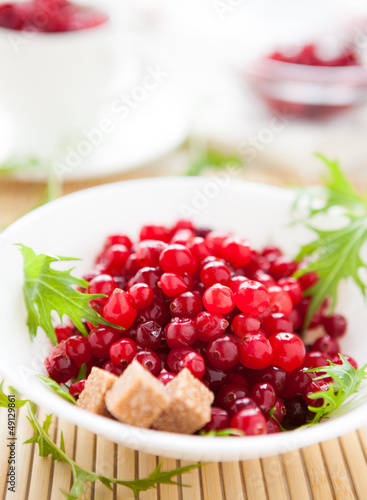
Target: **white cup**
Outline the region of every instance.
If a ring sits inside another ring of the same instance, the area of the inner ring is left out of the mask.
[[[0,113],[2,109],[11,117],[19,145],[18,152],[34,154],[40,158],[50,158],[54,152],[67,143],[85,127],[89,125],[100,109],[116,65],[116,51],[113,46],[113,38],[108,20],[101,25],[77,31],[58,33],[38,33],[10,30],[0,27],[0,64],[1,68],[0,87]]]

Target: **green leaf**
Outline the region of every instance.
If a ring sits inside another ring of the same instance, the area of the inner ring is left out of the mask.
[[[295,205],[296,209],[300,207],[302,198],[306,202],[307,216],[300,221],[307,222],[307,227],[315,233],[316,237],[313,241],[302,246],[296,258],[299,261],[306,259],[307,265],[296,272],[296,277],[309,272],[314,272],[319,276],[319,280],[309,289],[305,291],[305,296],[313,296],[306,315],[304,328],[307,328],[312,317],[327,297],[331,297],[331,313],[335,307],[337,301],[339,285],[343,280],[352,279],[360,289],[364,296],[366,292],[366,286],[360,278],[360,272],[363,268],[367,269],[367,264],[361,259],[361,250],[363,245],[367,240],[367,197],[358,193],[335,161],[330,161],[319,155],[329,169],[329,175],[324,178],[324,187],[310,188],[301,189]],[[328,230],[321,230],[315,227],[314,215],[326,214],[330,217],[336,208],[346,218],[347,223],[338,229]],[[320,199],[323,203],[320,207]]]
[[[202,174],[207,168],[211,167],[219,170],[227,167],[231,165],[238,167],[242,165],[242,160],[240,156],[234,153],[229,154],[213,148],[205,147],[203,151],[195,152],[195,156],[185,174],[187,176],[198,176]]]
[[[349,363],[345,357],[339,354],[342,364],[336,364],[329,361],[330,366],[319,367],[306,370],[310,372],[322,373],[313,380],[321,380],[330,377],[334,380],[329,385],[328,391],[320,391],[307,396],[311,399],[323,399],[323,404],[319,407],[315,407],[309,406],[309,410],[315,414],[314,418],[309,425],[314,425],[323,419],[328,418],[332,415],[336,416],[339,409],[343,404],[345,410],[347,405],[344,404],[349,398],[358,392],[362,380],[367,378],[367,363],[361,369],[356,369]],[[353,406],[353,400],[351,402]]]
[[[200,430],[200,434],[201,436],[210,437],[222,437],[237,436],[241,436],[239,437],[245,436],[245,433],[239,429],[233,428],[227,428],[225,429],[219,430],[201,431]]]
[[[47,387],[53,392],[64,399],[75,404],[77,404],[76,403],[75,399],[71,396],[67,390],[66,390],[55,381],[49,377],[41,375],[36,375],[37,378]]]
[[[0,407],[7,408],[9,407],[9,402],[8,395],[4,393],[3,389],[3,385],[4,381],[3,380],[0,384]],[[14,402],[14,407],[16,408],[20,408],[26,404],[28,400],[17,400],[17,398]],[[15,390],[11,390],[14,395],[18,395],[20,393],[15,394]]]
[[[77,382],[86,378],[87,378],[86,372],[87,370],[86,363],[83,363],[80,368],[78,376],[76,379],[73,379],[73,382]]]
[[[89,304],[92,299],[106,297],[102,294],[87,294],[81,292],[74,287],[87,288],[89,283],[70,274],[73,269],[62,271],[53,269],[50,265],[55,262],[78,260],[74,258],[49,256],[44,254],[37,254],[29,247],[19,244],[24,260],[24,275],[25,279],[23,289],[28,315],[27,322],[31,339],[36,336],[38,326],[42,327],[53,343],[57,345],[57,338],[51,320],[51,312],[56,311],[62,321],[64,314],[70,318],[76,327],[84,336],[88,335],[82,320],[83,318],[96,326],[100,324],[120,329],[122,328],[103,319]]]

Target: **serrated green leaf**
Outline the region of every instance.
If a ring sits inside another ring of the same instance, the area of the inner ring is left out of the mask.
[[[0,384],[0,407],[7,408],[9,407],[9,402],[8,395],[4,393],[3,389],[3,385],[4,381],[3,380]],[[15,399],[14,403],[14,407],[16,408],[20,408],[26,404],[28,400],[21,400]],[[12,390],[12,391],[16,396],[15,392],[17,391]]]
[[[210,147],[206,147],[201,151],[196,152],[195,156],[192,160],[189,168],[184,175],[189,176],[198,176],[202,174],[207,168],[211,167],[219,170],[225,168],[229,165],[242,166],[242,160],[240,156],[236,154],[232,153],[225,153],[217,149]]]
[[[79,260],[74,258],[53,256],[42,254],[37,254],[30,248],[18,243],[24,259],[24,284],[23,291],[28,314],[27,323],[31,339],[36,336],[38,326],[42,327],[53,343],[57,345],[57,338],[51,320],[51,312],[56,311],[62,321],[64,314],[70,318],[76,327],[84,336],[88,335],[82,320],[87,320],[95,326],[100,324],[120,329],[122,328],[103,319],[89,304],[92,299],[106,297],[102,294],[87,294],[81,292],[74,287],[87,288],[88,283],[84,280],[75,277],[70,274],[73,268],[65,271],[55,270],[50,265],[56,262]]]
[[[76,402],[75,400],[68,391],[64,389],[55,381],[49,377],[41,375],[36,375],[36,376],[46,387],[59,396],[66,400],[75,404]]]

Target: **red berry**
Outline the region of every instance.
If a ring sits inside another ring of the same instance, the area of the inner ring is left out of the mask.
[[[157,349],[161,345],[163,330],[161,326],[157,322],[153,321],[149,321],[144,323],[139,324],[136,331],[136,344],[140,347],[144,348]]]
[[[174,318],[171,322],[167,324],[164,331],[165,333],[165,338],[168,345],[172,349],[186,347],[194,344],[197,339],[197,332],[195,323],[192,319],[186,318]]]
[[[311,272],[301,275],[298,279],[298,280],[300,284],[303,291],[308,289],[310,288],[318,282],[319,278],[316,272]]]
[[[70,337],[75,334],[75,330],[73,327],[65,325],[59,325],[54,328],[56,336],[58,343],[60,343],[64,340],[68,339]]]
[[[130,252],[128,248],[124,245],[113,245],[106,249],[101,257],[101,262],[107,273],[113,276],[123,274],[125,264]]]
[[[234,307],[234,301],[233,294],[230,288],[226,286],[219,284],[215,284],[207,289],[204,293],[203,298],[203,303],[205,308],[210,312],[224,314],[228,314]]]
[[[235,268],[239,268],[245,266],[250,262],[251,249],[246,241],[238,237],[234,236],[230,236],[224,240],[221,246],[221,256],[227,261]]]
[[[207,234],[205,238],[205,242],[215,255],[221,256],[221,252],[223,244],[223,243],[230,235],[231,234],[227,233],[216,231],[212,231]]]
[[[327,334],[334,339],[339,338],[345,335],[347,327],[347,322],[344,316],[337,314],[333,314],[327,317],[323,317],[322,322]]]
[[[66,341],[62,341],[61,343],[54,347],[50,354],[46,358],[44,364],[48,373],[50,377],[58,383],[66,383],[70,379],[75,378],[78,374],[79,369],[75,362],[67,355],[66,350]]]
[[[163,273],[160,279],[160,286],[164,294],[169,297],[173,297],[185,292],[187,289],[187,285],[183,277],[177,274],[171,273]]]
[[[266,428],[267,426],[266,434],[271,434],[278,433],[282,432],[282,430],[279,423],[273,418],[269,418],[266,422]]]
[[[102,298],[94,299],[91,303],[92,307],[96,305],[102,307],[105,305],[109,297],[115,288],[117,288],[117,284],[115,280],[111,276],[107,274],[101,274],[92,279],[89,283],[88,290],[88,294],[103,294],[108,296],[106,298]]]
[[[119,376],[123,373],[126,368],[126,366],[117,365],[110,360],[108,360],[103,364],[102,368],[107,371],[117,376]]]
[[[183,356],[180,365],[180,369],[188,368],[192,374],[197,378],[201,380],[205,373],[205,362],[203,357],[199,353],[195,352],[189,352]]]
[[[121,327],[128,328],[132,325],[135,320],[137,313],[136,309],[132,306],[128,292],[117,288],[112,293],[103,309],[103,317],[108,321]]]
[[[225,385],[230,382],[230,372],[212,367],[207,365],[203,381],[204,381],[211,390],[215,392]],[[242,385],[244,384],[239,384]]]
[[[273,408],[273,412],[272,417],[278,421],[276,422],[282,423],[286,414],[286,408],[282,399],[278,397],[277,397]]]
[[[270,268],[269,273],[277,280],[291,276],[297,269],[298,266],[297,263],[290,258],[286,256],[279,256],[270,262]]]
[[[356,361],[351,356],[347,355],[343,355],[346,359],[356,370],[358,369],[358,365]],[[342,365],[342,361],[340,357],[339,356],[335,356],[332,361],[336,364]]]
[[[293,325],[286,315],[279,313],[272,313],[261,323],[261,328],[267,337],[270,337],[273,333],[286,332],[293,333]]]
[[[210,262],[203,266],[200,272],[200,277],[201,281],[207,288],[218,283],[224,285],[229,286],[231,282],[231,272],[227,265],[219,261],[213,261],[215,262]]]
[[[161,253],[168,245],[162,241],[154,240],[143,240],[136,245],[135,251],[136,259],[140,267],[155,267],[159,265],[159,258]]]
[[[271,365],[266,368],[257,372],[256,375],[256,381],[259,383],[270,383],[275,389],[277,394],[283,394],[287,386],[287,374],[283,369],[273,365]]]
[[[270,305],[272,312],[278,312],[288,316],[291,312],[293,308],[293,304],[291,299],[288,293],[279,286],[272,286],[268,290]]]
[[[215,401],[216,405],[227,409],[235,400],[244,398],[248,396],[248,391],[247,387],[234,383],[230,383],[220,389],[216,396]]]
[[[311,351],[306,354],[305,360],[303,364],[304,367],[310,368],[326,366],[329,366],[329,361],[328,363],[329,358],[331,361],[332,356],[329,356],[325,353],[318,351]]]
[[[154,376],[158,376],[161,370],[161,360],[157,353],[149,349],[145,349],[135,353],[134,360],[138,361],[144,368],[151,372]]]
[[[169,368],[172,372],[177,374],[182,368],[182,360],[185,355],[191,352],[197,352],[192,348],[186,347],[188,348],[184,348],[172,349],[169,353],[167,359],[167,364]]]
[[[131,248],[132,244],[132,243],[129,237],[125,235],[121,234],[112,234],[107,237],[107,238],[105,242],[105,248],[107,248],[114,245],[123,245],[129,249]]]
[[[171,231],[167,227],[160,225],[155,225],[147,225],[143,226],[140,232],[140,240],[159,240],[165,242],[169,241],[171,235]]]
[[[227,410],[229,414],[230,417],[232,417],[236,414],[242,410],[247,409],[258,409],[258,405],[256,404],[254,400],[249,397],[244,397],[242,398],[236,399],[228,406]]]
[[[139,270],[140,266],[137,260],[135,252],[134,254],[130,254],[125,264],[125,269],[124,271],[127,278],[134,276]]]
[[[195,292],[185,292],[175,297],[172,301],[170,305],[170,309],[172,316],[177,317],[181,317],[194,319],[203,309],[202,301],[199,294]]]
[[[191,274],[195,271],[196,263],[194,258],[189,249],[188,249],[183,245],[177,244],[173,244],[167,246],[160,255],[159,261],[160,265],[165,272],[180,274],[186,273]]]
[[[154,299],[154,293],[152,288],[148,285],[144,283],[137,283],[129,288],[129,292],[132,298],[132,305],[137,309],[143,309],[151,305]]]
[[[109,352],[111,360],[116,364],[126,367],[133,359],[137,351],[137,347],[134,341],[130,339],[123,338],[111,345]]]
[[[285,398],[284,403],[286,407],[286,413],[284,421],[291,427],[298,427],[305,424],[307,422],[308,414],[308,409],[307,405],[303,399],[299,397],[292,398],[286,399]]]
[[[317,351],[326,353],[331,356],[333,356],[337,355],[340,351],[340,347],[337,341],[329,335],[324,335],[313,343],[310,350],[315,351]]]
[[[132,287],[135,283],[143,283],[147,284],[154,290],[158,288],[158,283],[163,272],[157,267],[143,267],[137,271],[134,277],[129,280],[128,284],[128,288]]]
[[[181,244],[185,246],[187,246],[188,242],[193,239],[195,235],[193,231],[189,229],[180,229],[174,233],[170,241],[170,244]]]
[[[212,254],[211,250],[206,243],[204,238],[199,236],[193,238],[193,239],[189,241],[187,246],[197,261],[200,262],[204,259]]]
[[[229,285],[231,289],[234,294],[237,293],[239,287],[243,282],[247,282],[250,280],[244,276],[238,275],[240,276],[234,276],[232,277],[230,285]]]
[[[117,331],[107,327],[99,327],[92,330],[89,335],[88,338],[89,349],[94,356],[101,359],[107,359],[109,356],[109,350],[111,345],[116,342],[120,339],[120,335]]]
[[[238,413],[232,417],[230,424],[230,428],[236,428],[241,430],[247,435],[258,435],[265,434],[267,429],[266,420],[262,413],[261,413],[260,409],[252,409],[251,408],[242,410]]]
[[[221,408],[212,406],[211,411],[211,419],[203,428],[204,431],[208,432],[212,430],[219,430],[228,428],[229,423],[229,419],[227,411]]]
[[[256,334],[249,334],[244,337],[242,342],[240,342],[240,361],[245,367],[258,370],[263,369],[270,365],[272,363],[273,355],[272,347],[268,339],[260,333]]]
[[[228,321],[220,314],[203,311],[196,316],[195,321],[197,331],[199,340],[206,342],[210,341],[224,333],[228,326]]]
[[[253,386],[250,393],[250,396],[264,413],[268,413],[274,406],[276,401],[277,395],[275,390],[273,386],[269,383],[258,383]]]
[[[286,278],[283,278],[278,281],[278,285],[285,291],[288,293],[292,301],[293,305],[297,304],[301,301],[302,297],[302,289],[297,279],[290,277]]]
[[[84,389],[86,379],[82,379],[82,380],[76,382],[70,385],[69,390],[69,394],[75,398],[73,399],[78,399],[78,398],[80,394]]]
[[[208,345],[207,350],[207,357],[212,366],[219,369],[227,370],[234,367],[238,363],[239,359],[239,349],[237,341],[232,336],[226,335],[211,341]]]
[[[235,316],[232,322],[232,330],[236,336],[242,338],[248,334],[255,333],[259,332],[260,328],[260,321],[256,317],[248,315],[240,314]]]
[[[175,374],[164,369],[163,369],[157,378],[164,384],[162,385],[167,385],[170,381],[174,379],[176,375]]]
[[[328,391],[330,387],[328,382],[324,380],[316,380],[309,383],[305,392],[305,400],[308,405],[314,407],[321,407],[325,399],[321,397],[316,399],[310,398],[310,395],[314,394],[318,392],[326,392]]]
[[[259,315],[265,311],[269,305],[269,296],[267,290],[264,285],[258,282],[249,280],[246,282],[244,282],[239,286],[237,291],[234,295],[235,304],[243,313],[248,314],[255,316]]]
[[[306,351],[305,346],[301,339],[297,335],[290,333],[278,333],[271,336],[269,340],[273,350],[273,358],[272,362],[273,364],[282,368],[287,372],[291,372],[302,365],[305,359]]]
[[[88,362],[92,358],[92,353],[89,347],[88,339],[85,337],[80,335],[76,335],[69,338],[65,341],[66,353],[79,367],[83,364]]]

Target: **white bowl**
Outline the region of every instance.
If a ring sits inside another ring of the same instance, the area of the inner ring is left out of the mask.
[[[307,429],[272,435],[238,438],[212,438],[174,434],[136,428],[92,414],[70,404],[52,393],[33,376],[44,371],[43,360],[50,348],[50,343],[41,330],[33,344],[29,339],[22,296],[22,258],[14,243],[22,243],[42,252],[83,258],[76,264],[75,275],[79,276],[89,268],[106,235],[120,230],[136,238],[140,226],[149,221],[169,224],[191,211],[193,220],[199,225],[234,231],[249,238],[256,248],[269,242],[279,244],[289,254],[294,254],[300,241],[308,237],[307,233],[286,227],[293,194],[286,190],[222,177],[214,179],[202,178],[162,178],[131,181],[101,186],[72,194],[37,209],[17,221],[2,234],[0,248],[0,369],[5,379],[26,397],[55,414],[106,438],[136,450],[179,459],[214,461],[231,461],[279,454],[347,433],[367,423],[367,402],[340,417]],[[363,333],[367,318],[367,309],[358,290],[349,284],[341,291],[342,305],[339,309],[349,318],[349,333],[342,341],[342,351],[352,355],[360,364],[367,359],[367,336]]]

